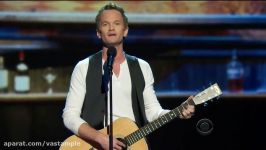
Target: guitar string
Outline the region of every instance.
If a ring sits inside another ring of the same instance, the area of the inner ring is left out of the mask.
[[[154,121],[147,125],[146,125],[138,130],[132,133],[125,138],[126,142],[130,145],[131,145],[140,139],[146,136],[147,135],[160,127],[173,119],[177,116],[176,112],[177,113],[180,115],[180,106],[182,107],[183,107],[182,105],[179,106],[168,113],[160,117]],[[175,115],[175,117],[173,118],[172,119],[171,115]],[[157,128],[156,123],[157,121],[159,125]],[[168,117],[170,119],[167,119],[167,115]],[[155,129],[154,127],[153,125],[155,125]],[[140,132],[141,134],[138,133]]]

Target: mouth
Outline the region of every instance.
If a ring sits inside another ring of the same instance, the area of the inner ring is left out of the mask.
[[[110,37],[116,36],[116,34],[115,33],[111,33],[107,35]]]

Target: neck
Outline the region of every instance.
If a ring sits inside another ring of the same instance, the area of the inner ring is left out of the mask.
[[[123,52],[123,47],[121,46],[115,46],[116,50],[117,50],[117,54],[115,58],[114,63],[119,63],[119,64],[123,62],[125,58],[124,51]],[[104,60],[105,62],[107,59],[107,52],[108,48],[107,47],[103,47],[103,52],[102,57]]]

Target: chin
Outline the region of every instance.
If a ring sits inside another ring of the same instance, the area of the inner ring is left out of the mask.
[[[109,46],[117,46],[122,43],[107,43],[104,45]]]

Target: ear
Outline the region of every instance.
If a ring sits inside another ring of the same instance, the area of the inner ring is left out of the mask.
[[[124,35],[122,36],[127,37],[129,28],[127,27],[124,32]]]
[[[101,35],[99,30],[97,29],[96,28],[96,33],[98,38],[101,39]]]

